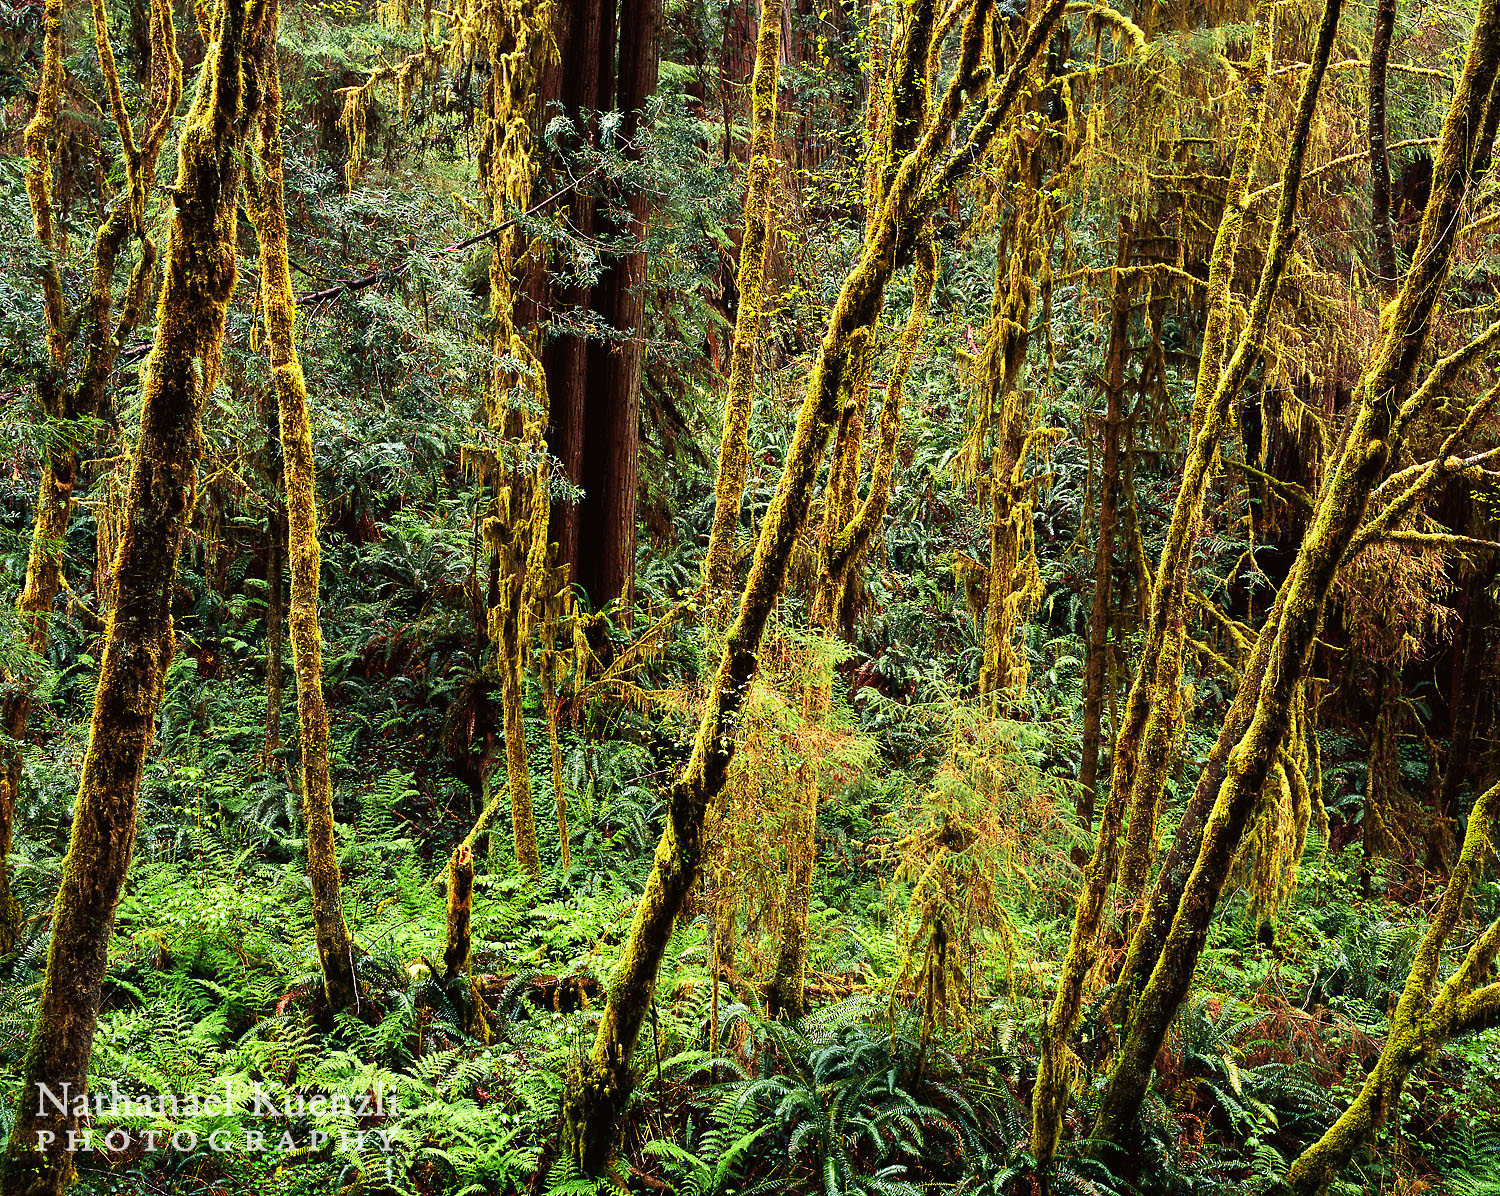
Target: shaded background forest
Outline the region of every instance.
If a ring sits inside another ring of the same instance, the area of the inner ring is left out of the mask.
[[[712,690],[731,607],[704,579],[745,275],[746,188],[761,160],[769,221],[754,314],[743,502],[729,509],[729,598],[744,588],[845,281],[877,238],[904,136],[936,108],[881,97],[922,4],[780,4],[770,157],[752,147],[761,5],[743,0],[558,0],[538,10],[472,5],[507,34],[537,21],[537,69],[523,109],[497,111],[503,38],[445,57],[432,7],[336,0],[280,13],[287,244],[316,471],[330,796],[359,1009],[332,1009],[316,939],[288,605],[288,513],[254,200],[241,199],[218,382],[203,399],[196,498],[169,598],[176,638],[140,786],[134,855],[110,942],[90,1077],[186,1094],[270,1081],[293,1093],[399,1092],[392,1151],[84,1151],[76,1159],[85,1192],[593,1192],[1215,1192],[1269,1190],[1347,1107],[1401,1027],[1397,1000],[1427,960],[1429,995],[1500,915],[1493,849],[1459,850],[1500,765],[1500,644],[1493,365],[1471,353],[1402,427],[1376,499],[1422,476],[1401,510],[1339,559],[1275,765],[1234,853],[1127,1135],[1101,1134],[1127,1036],[1117,1001],[1131,939],[1219,738],[1346,446],[1402,284],[1436,252],[1424,224],[1477,18],[1420,0],[1345,8],[1316,73],[1319,4],[1070,5],[1054,22],[1000,133],[893,243],[889,280],[847,379],[773,601],[723,788],[706,809],[705,858],[652,978],[618,1156],[596,1180],[564,1093],[587,1057]],[[0,1069],[20,1085],[84,759],[136,459],[155,298],[111,354],[92,402],[49,408],[46,289],[22,142],[43,82],[42,3],[0,2],[0,552],[6,716],[13,743],[10,951],[0,961]],[[208,7],[66,3],[59,110],[47,140],[62,300],[84,310],[96,243],[133,188],[94,34],[106,19],[127,110],[149,125],[163,95],[162,11],[173,19],[187,93],[212,52]],[[1489,1193],[1500,1174],[1500,1042],[1486,1014],[1415,1061],[1330,1191]],[[1201,423],[1204,357],[1230,362],[1223,342],[1248,346],[1181,550],[1180,671],[1152,692],[1155,796],[1110,815],[1137,680]],[[1495,113],[1484,110],[1421,354],[1423,366],[1495,338]],[[1056,1157],[1039,1159],[1035,1102],[1049,1012],[1071,966],[1079,972]],[[76,470],[40,644],[26,606],[43,468]],[[1263,329],[1254,320],[1306,77],[1318,74],[1295,230]],[[995,9],[985,51],[999,79],[1043,6],[957,4],[932,57],[935,98],[960,64],[965,12]],[[182,120],[168,124],[140,222],[164,248]],[[1124,858],[1087,958],[1068,946],[1090,875],[1115,879],[1115,832]],[[503,120],[529,131],[528,170],[496,174]],[[452,890],[471,847],[473,895],[456,957]],[[833,569],[832,546],[867,498],[867,541]],[[125,235],[112,300],[122,306],[145,235]],[[1423,939],[1455,874],[1452,943]],[[518,361],[497,337],[497,289],[527,355]],[[528,847],[513,800],[521,770],[536,810]],[[1242,191],[1238,253],[1215,250]],[[967,110],[940,148],[962,147],[976,120]]]

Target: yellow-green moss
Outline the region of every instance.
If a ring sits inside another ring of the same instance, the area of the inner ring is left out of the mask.
[[[246,195],[259,242],[262,304],[279,419],[287,518],[287,554],[291,581],[286,620],[297,690],[304,818],[308,840],[306,869],[313,895],[314,931],[329,1006],[336,1011],[355,1007],[358,1001],[353,947],[344,914],[335,839],[328,746],[329,726],[322,684],[322,642],[318,611],[320,560],[316,476],[306,387],[295,342],[295,303],[288,258],[281,135],[282,97],[274,35],[254,43],[254,64],[263,100],[256,140],[259,171]],[[271,29],[276,28],[278,0],[265,0]]]
[[[791,556],[806,524],[816,482],[858,344],[878,318],[885,290],[901,249],[912,250],[926,220],[953,181],[974,165],[1003,120],[1065,0],[1052,0],[1037,19],[1005,82],[959,155],[976,150],[962,159],[942,158],[968,90],[975,86],[993,0],[976,0],[965,20],[955,77],[892,176],[877,218],[841,287],[811,372],[782,475],[767,511],[735,619],[726,634],[720,662],[710,683],[691,758],[667,795],[667,821],[616,972],[592,1050],[570,1074],[563,1099],[563,1146],[589,1172],[603,1170],[614,1148],[619,1117],[630,1094],[631,1062],[674,922],[699,874],[706,809],[722,790],[734,749],[735,723],[752,676],[768,618],[780,594]],[[932,22],[935,16],[931,0],[915,0],[907,20]]]
[[[73,1176],[65,1133],[76,1124],[67,1113],[39,1114],[34,1097],[37,1083],[84,1088],[113,919],[133,847],[139,784],[174,643],[169,598],[177,559],[192,507],[200,445],[198,420],[201,403],[213,384],[227,304],[235,282],[235,229],[243,142],[254,94],[241,89],[246,37],[263,35],[264,8],[237,0],[220,0],[197,92],[179,141],[178,175],[155,343],[143,371],[141,429],[131,473],[125,525],[115,562],[114,588],[70,840],[53,912],[53,932],[5,1165],[4,1192],[9,1196],[59,1196]],[[38,1148],[38,1131],[54,1133],[50,1145]]]
[[[748,432],[754,398],[755,368],[764,304],[764,276],[773,224],[772,194],[776,176],[775,141],[777,111],[781,13],[780,0],[762,0],[757,47],[751,83],[752,122],[743,233],[737,275],[738,301],[716,483],[714,515],[702,571],[711,606],[731,583],[734,545],[740,522],[740,510],[749,467]]]

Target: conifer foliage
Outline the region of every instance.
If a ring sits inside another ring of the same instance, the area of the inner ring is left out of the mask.
[[[304,0],[39,0],[0,11],[0,639],[0,1189],[6,1196],[609,1193],[1028,1194],[1482,1192],[1500,1167],[1500,465],[1500,0],[1440,8],[1410,0],[1125,0],[592,0],[308,3]]]

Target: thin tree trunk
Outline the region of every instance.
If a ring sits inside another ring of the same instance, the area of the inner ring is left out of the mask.
[[[359,1005],[353,947],[345,919],[335,839],[329,758],[329,725],[322,684],[322,641],[318,608],[321,554],[319,545],[316,471],[306,389],[294,336],[296,304],[289,269],[281,133],[282,95],[274,33],[255,46],[262,103],[256,140],[261,175],[246,191],[260,249],[261,295],[267,328],[272,378],[277,398],[287,512],[287,536],[291,581],[287,618],[297,690],[304,815],[308,838],[307,872],[312,891],[315,938],[329,1007],[337,1012]],[[270,29],[277,28],[279,0],[266,0]]]
[[[1129,348],[1130,285],[1117,271],[1113,280],[1109,345],[1105,377],[1106,407],[1098,488],[1099,527],[1095,555],[1094,583],[1086,653],[1084,715],[1080,783],[1079,818],[1085,832],[1092,833],[1097,790],[1107,657],[1109,649],[1109,621],[1113,556],[1119,487],[1119,447],[1123,422],[1124,374]],[[1128,266],[1130,253],[1130,226],[1122,217],[1117,267]]]
[[[1476,603],[1470,593],[1476,583],[1470,582],[1461,587],[1456,606],[1460,629],[1453,642],[1449,694],[1449,745],[1445,760],[1438,807],[1434,814],[1438,823],[1428,861],[1429,868],[1446,873],[1450,866],[1453,844],[1453,829],[1457,822],[1458,797],[1469,765],[1470,746],[1479,703],[1470,699],[1470,670],[1476,636],[1471,622],[1465,617]]]
[[[1376,664],[1374,711],[1366,760],[1364,801],[1361,828],[1362,865],[1361,880],[1364,891],[1368,896],[1376,859],[1388,856],[1395,844],[1386,819],[1392,809],[1399,777],[1399,758],[1396,744],[1399,688],[1398,676],[1390,667]]]
[[[536,833],[528,754],[525,740],[523,703],[524,685],[520,651],[506,652],[499,665],[502,715],[506,761],[506,772],[511,808],[514,848],[517,861],[528,876],[540,876],[540,861]]]
[[[773,222],[771,199],[776,176],[775,143],[778,96],[778,63],[780,52],[780,0],[762,0],[756,53],[751,86],[752,124],[748,178],[737,280],[738,300],[716,484],[714,515],[703,571],[710,602],[732,583],[735,541],[740,524],[740,510],[749,469],[748,433],[754,397],[756,360],[763,310],[763,284]]]
[[[1368,76],[1368,133],[1371,179],[1371,218],[1374,237],[1377,284],[1385,294],[1393,293],[1397,282],[1397,269],[1390,209],[1391,187],[1386,114],[1387,66],[1397,10],[1397,0],[1377,0]]]
[[[484,520],[482,534],[491,555],[488,624],[500,689],[509,801],[518,863],[533,879],[540,874],[524,724],[524,667],[536,617],[558,573],[548,563],[549,502],[545,434],[549,403],[544,366],[517,325],[517,301],[511,276],[525,246],[521,230],[512,226],[497,238],[489,269],[492,366],[485,408],[490,427],[504,441],[522,445],[537,464],[517,464],[485,449],[469,458],[492,495],[492,514]],[[480,184],[497,221],[506,209],[525,209],[534,189],[536,169],[531,138],[516,131],[527,131],[551,48],[546,30],[534,23],[536,14],[523,6],[484,6],[458,25],[474,54],[489,54],[504,46],[509,69],[493,73],[486,89]],[[494,791],[488,752],[481,774],[487,802],[461,847],[472,849],[497,818],[502,794]],[[515,402],[516,391],[524,391],[527,401]]]
[[[544,678],[545,692],[544,697],[547,707],[550,758],[554,800],[558,828],[561,866],[564,874],[570,873],[571,867],[570,837],[566,795],[562,772],[562,755],[558,725],[558,702],[555,680],[549,676]]]
[[[821,572],[814,601],[813,620],[830,638],[848,633],[845,606],[851,577],[883,521],[889,498],[900,431],[900,403],[905,381],[924,332],[936,281],[937,251],[934,239],[924,236],[918,244],[912,304],[887,384],[879,422],[880,439],[866,497],[856,508],[858,444],[850,455],[854,465],[836,493],[831,483],[825,490],[825,522]],[[815,778],[808,781],[799,797],[791,863],[779,930],[775,971],[766,996],[772,1016],[800,1018],[805,1011],[805,973],[812,880],[816,863],[816,812],[820,791]],[[814,721],[826,720],[832,704],[832,672],[809,692],[804,717]],[[856,364],[856,373],[868,379],[868,360]]]
[[[795,809],[786,892],[781,912],[774,972],[766,991],[766,1009],[769,1017],[790,1020],[800,1019],[805,1013],[805,978],[811,890],[816,856],[816,829],[819,786],[815,769],[804,765],[799,771],[800,793],[794,795]]]
[[[1295,1196],[1321,1196],[1361,1148],[1369,1144],[1382,1128],[1399,1099],[1404,1081],[1414,1067],[1432,1058],[1452,1036],[1500,1025],[1500,983],[1484,983],[1500,950],[1500,921],[1496,921],[1471,947],[1459,968],[1429,997],[1435,987],[1445,941],[1452,932],[1484,856],[1493,850],[1494,827],[1500,807],[1500,784],[1481,795],[1471,815],[1459,859],[1420,944],[1391,1020],[1391,1029],[1375,1067],[1370,1070],[1354,1100],[1330,1128],[1295,1160],[1278,1192]]]
[[[1248,373],[1290,245],[1296,197],[1314,108],[1336,29],[1340,0],[1328,0],[1313,63],[1299,103],[1289,160],[1282,177],[1282,196],[1247,324],[1226,367],[1222,362],[1227,335],[1229,281],[1247,201],[1249,170],[1258,148],[1273,29],[1273,5],[1264,0],[1257,7],[1245,88],[1245,105],[1231,169],[1228,204],[1219,224],[1210,263],[1208,316],[1194,401],[1192,438],[1181,485],[1152,591],[1146,644],[1115,741],[1109,791],[1093,856],[1087,868],[1058,989],[1043,1028],[1037,1085],[1033,1099],[1032,1148],[1042,1174],[1049,1174],[1061,1131],[1067,1083],[1067,1040],[1082,1009],[1083,983],[1091,967],[1109,885],[1116,871],[1122,818],[1128,808],[1132,827],[1121,874],[1135,876],[1154,837],[1154,814],[1165,775],[1167,751],[1180,713],[1180,683],[1185,591],[1193,541],[1228,402]]]
[[[284,554],[285,518],[273,498],[273,506],[267,517],[267,650],[265,762],[268,769],[274,769],[281,750],[281,723],[283,690]]]
[[[450,984],[467,973],[470,965],[471,943],[471,912],[474,871],[473,852],[468,846],[461,846],[450,856],[447,883],[447,913],[443,979]]]
[[[78,1127],[74,1111],[45,1102],[43,1091],[84,1090],[116,908],[133,848],[139,785],[174,641],[170,609],[172,581],[191,510],[201,440],[198,423],[202,401],[213,387],[227,304],[234,287],[236,209],[244,135],[256,94],[241,92],[247,13],[243,0],[221,0],[213,15],[214,36],[180,142],[176,197],[154,348],[143,369],[141,430],[129,488],[127,521],[116,560],[115,585],[70,840],[54,911],[51,944],[6,1157],[4,1196],[60,1196],[74,1176],[66,1133]],[[170,41],[155,49],[176,56]]]
[[[935,239],[924,235],[917,243],[912,302],[887,380],[877,426],[879,437],[864,500],[858,502],[857,477],[851,479],[841,494],[825,494],[825,527],[821,558],[822,565],[813,612],[814,619],[828,635],[850,637],[847,603],[850,580],[883,525],[890,498],[901,431],[901,405],[905,383],[925,332],[938,272],[938,251]]]

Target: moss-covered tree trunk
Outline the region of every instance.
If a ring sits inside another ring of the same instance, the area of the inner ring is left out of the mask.
[[[884,519],[892,483],[900,426],[900,404],[905,382],[925,328],[936,279],[937,253],[935,242],[926,236],[919,239],[912,304],[886,385],[878,424],[879,442],[863,502],[858,495],[859,439],[852,438],[853,451],[843,458],[848,474],[824,488],[824,537],[812,613],[815,624],[829,637],[847,634],[846,604],[850,580]],[[816,817],[821,792],[815,776],[809,776],[797,795],[790,866],[781,912],[773,976],[767,989],[767,1007],[772,1016],[797,1019],[805,1012],[805,978],[812,879],[816,868]],[[832,674],[814,684],[808,693],[804,717],[817,722],[827,718],[832,702]],[[855,378],[868,380],[868,360],[854,364]],[[855,418],[864,419],[862,403]]]
[[[805,1012],[805,979],[811,890],[816,858],[816,834],[819,787],[816,769],[805,762],[797,773],[800,792],[793,794],[794,806],[786,888],[780,914],[773,975],[766,989],[766,1010],[769,1017],[791,1020],[801,1019]]]
[[[1050,0],[1033,22],[1003,81],[988,90],[986,109],[954,151],[946,148],[967,91],[973,92],[990,23],[991,0],[978,0],[965,19],[956,74],[912,151],[901,158],[883,202],[881,218],[842,285],[812,369],[782,476],[765,517],[748,578],[706,699],[691,758],[667,795],[667,821],[615,975],[592,1050],[569,1077],[563,1098],[564,1146],[587,1172],[602,1171],[613,1152],[618,1124],[633,1087],[631,1064],[673,924],[699,875],[706,810],[722,791],[734,751],[737,717],[755,670],[765,626],[785,580],[789,560],[807,520],[817,476],[855,359],[879,316],[886,285],[903,250],[910,253],[928,214],[983,153],[1016,100],[1028,70],[1064,6],[1064,0]],[[936,10],[935,0],[914,0],[893,71],[894,77],[924,79]]]
[[[286,616],[297,694],[303,810],[308,839],[306,869],[312,892],[315,939],[329,1007],[336,1012],[355,1007],[358,1000],[353,947],[344,915],[335,837],[329,758],[329,722],[322,684],[322,640],[318,608],[321,556],[318,534],[316,472],[306,387],[295,342],[296,303],[289,269],[281,133],[282,97],[275,37],[279,13],[279,0],[262,0],[266,14],[262,33],[253,46],[255,75],[262,96],[256,142],[259,173],[246,192],[259,243],[261,298],[266,325],[273,384],[277,398],[287,516],[287,552],[290,568],[290,593]]]
[[[1393,228],[1390,214],[1391,186],[1387,130],[1387,67],[1397,11],[1397,0],[1377,0],[1369,63],[1367,117],[1371,180],[1371,222],[1375,245],[1374,262],[1377,274],[1377,284],[1386,294],[1393,293],[1398,280]]]
[[[1051,251],[1051,220],[1046,201],[1037,193],[1041,172],[1040,152],[1018,149],[1009,176],[1018,183],[1014,207],[1001,236],[989,321],[977,374],[978,421],[972,432],[972,460],[976,471],[989,440],[988,476],[979,490],[989,505],[989,557],[983,650],[977,682],[980,697],[995,710],[1021,698],[1027,679],[1026,655],[1020,639],[1024,622],[1040,593],[1033,545],[1033,483],[1025,476],[1033,445],[1035,410],[1032,393],[1021,386],[1040,276]]]
[[[115,585],[67,857],[53,913],[53,934],[6,1157],[3,1190],[7,1196],[57,1196],[74,1174],[66,1136],[77,1118],[40,1100],[41,1088],[84,1090],[114,917],[133,847],[139,784],[173,647],[170,597],[177,559],[191,512],[200,447],[199,412],[217,373],[226,306],[235,282],[236,205],[244,138],[257,95],[243,86],[244,45],[261,13],[240,0],[221,0],[212,14],[212,39],[192,107],[180,134],[178,171],[155,342],[143,371],[141,428],[127,498],[129,517],[115,561]]]
[[[1352,1160],[1356,1152],[1369,1144],[1384,1126],[1399,1099],[1404,1082],[1413,1068],[1429,1060],[1455,1035],[1500,1025],[1500,983],[1488,980],[1500,947],[1500,920],[1492,924],[1470,948],[1458,969],[1440,987],[1437,982],[1444,944],[1452,932],[1485,855],[1493,850],[1496,822],[1500,812],[1500,784],[1480,796],[1471,813],[1458,861],[1420,944],[1391,1019],[1390,1031],[1376,1065],[1369,1071],[1353,1101],[1329,1129],[1294,1161],[1279,1192],[1298,1196],[1321,1196]]]
[[[1181,676],[1187,580],[1207,483],[1230,400],[1243,383],[1258,353],[1276,287],[1290,251],[1296,200],[1315,106],[1337,26],[1340,0],[1328,0],[1295,117],[1288,161],[1282,172],[1281,195],[1257,287],[1232,356],[1223,361],[1228,338],[1229,281],[1248,198],[1249,171],[1259,145],[1263,102],[1273,31],[1273,7],[1264,1],[1258,5],[1244,86],[1245,104],[1231,169],[1228,203],[1215,236],[1208,286],[1209,311],[1196,387],[1189,453],[1151,595],[1146,640],[1116,740],[1109,795],[1103,810],[1094,854],[1087,868],[1058,989],[1043,1028],[1037,1085],[1033,1101],[1033,1151],[1044,1174],[1050,1167],[1060,1135],[1069,1069],[1067,1040],[1081,1011],[1084,980],[1092,964],[1107,891],[1117,869],[1136,883],[1143,877],[1154,837],[1155,813],[1167,775],[1168,751],[1181,716]],[[1131,834],[1120,857],[1121,824],[1128,809]]]
[[[281,725],[283,692],[284,554],[286,532],[283,514],[273,497],[273,506],[267,515],[267,610],[266,617],[267,639],[266,712],[264,757],[267,768],[274,769],[281,750]]]
[[[771,201],[776,175],[775,140],[778,99],[781,0],[762,0],[759,31],[751,86],[752,124],[743,235],[737,274],[738,299],[716,485],[714,515],[703,570],[710,605],[732,583],[735,540],[740,524],[740,510],[749,468],[748,432],[753,406],[756,363],[764,305],[764,275],[774,221]]]
[[[844,464],[843,477],[831,478],[824,496],[824,530],[812,614],[815,622],[828,636],[851,634],[847,604],[851,578],[881,530],[891,495],[901,431],[901,408],[905,382],[922,341],[931,307],[939,267],[937,243],[931,236],[922,235],[917,242],[912,301],[885,385],[875,433],[878,438],[862,500],[859,495],[860,439],[851,438],[852,451],[835,460]],[[867,386],[869,361],[856,365]],[[866,416],[861,404],[853,417],[862,422]]]
[[[535,877],[540,874],[540,860],[536,832],[528,753],[524,729],[524,681],[519,631],[512,631],[504,637],[507,649],[499,661],[500,686],[508,792],[510,801],[514,849],[517,862],[528,875]]]
[[[528,247],[522,229],[513,221],[497,231],[489,267],[492,364],[484,409],[490,432],[507,446],[503,453],[487,448],[466,449],[465,461],[492,499],[482,532],[490,557],[487,629],[494,656],[491,677],[500,691],[507,784],[496,786],[489,751],[481,769],[485,805],[461,847],[472,849],[485,838],[508,797],[518,864],[532,877],[540,875],[524,720],[525,666],[536,619],[550,584],[563,585],[549,559],[548,536],[550,513],[546,427],[549,408],[546,372],[530,341],[517,326],[518,298],[512,273]],[[457,63],[494,62],[504,66],[491,72],[486,88],[477,161],[480,188],[496,224],[530,204],[537,172],[531,145],[538,85],[556,49],[550,37],[554,6],[515,0],[464,0],[455,15],[449,53]]]
[[[1261,633],[1205,775],[1214,782],[1206,813],[1192,810],[1204,791],[1202,782],[1188,809],[1202,831],[1177,834],[1187,846],[1199,844],[1186,875],[1165,870],[1158,891],[1173,914],[1159,950],[1145,956],[1138,941],[1151,930],[1146,919],[1132,940],[1125,981],[1148,974],[1128,1021],[1124,1041],[1100,1104],[1095,1135],[1116,1144],[1129,1142],[1157,1053],[1190,983],[1213,914],[1248,820],[1269,774],[1282,756],[1296,701],[1337,569],[1360,530],[1372,490],[1385,471],[1413,410],[1438,390],[1443,364],[1414,397],[1413,385],[1448,269],[1478,129],[1500,60],[1500,0],[1481,0],[1466,65],[1446,118],[1412,270],[1382,320],[1380,336],[1356,392],[1355,412],[1342,450],[1320,492],[1311,524]],[[1311,83],[1337,18],[1337,0],[1326,8]],[[1483,409],[1477,404],[1459,429],[1467,428]]]
[[[1201,518],[1228,411],[1241,380],[1225,377],[1231,315],[1231,285],[1249,201],[1249,180],[1260,147],[1270,52],[1275,42],[1275,8],[1258,6],[1250,64],[1243,85],[1245,107],[1232,161],[1226,201],[1210,256],[1206,318],[1196,381],[1188,453],[1149,600],[1147,636],[1127,700],[1113,755],[1111,787],[1121,786],[1125,802],[1126,840],[1120,855],[1119,879],[1124,900],[1135,900],[1143,884],[1155,845],[1156,816],[1171,763],[1171,750],[1183,717],[1181,691],[1186,623],[1186,591]],[[1273,292],[1279,278],[1268,279]],[[1300,184],[1300,168],[1292,192]]]
[[[1094,578],[1085,662],[1085,683],[1083,733],[1080,772],[1079,820],[1086,832],[1092,832],[1096,804],[1109,640],[1114,545],[1119,492],[1120,446],[1123,424],[1125,364],[1129,354],[1130,284],[1119,269],[1129,265],[1131,233],[1128,219],[1122,217],[1116,266],[1111,289],[1110,330],[1104,381],[1106,412],[1100,435],[1101,453],[1097,489],[1098,528],[1095,549]]]
[[[24,132],[25,180],[40,261],[47,360],[38,379],[38,398],[48,425],[27,566],[16,608],[31,652],[45,654],[50,612],[62,585],[62,545],[71,516],[79,444],[88,420],[102,410],[116,356],[143,312],[155,251],[144,225],[145,201],[154,181],[156,159],[181,92],[181,64],[177,57],[170,8],[164,0],[152,2],[147,22],[155,48],[142,141],[138,148],[124,104],[101,0],[92,5],[96,50],[125,160],[127,185],[115,199],[95,233],[87,295],[70,311],[60,273],[50,142],[60,103],[66,49],[60,0],[47,0],[43,14],[42,58],[34,113]],[[21,744],[30,716],[30,693],[27,680],[8,676],[0,708],[0,872],[0,955],[10,951],[21,924],[22,911],[11,895],[8,863],[21,769]],[[120,253],[133,233],[141,239],[141,257],[124,290],[122,310],[116,327],[114,281]]]
[[[471,917],[474,865],[472,849],[461,845],[450,857],[447,880],[447,903],[446,941],[443,958],[445,982],[451,984],[465,975],[469,969],[471,949]]]

